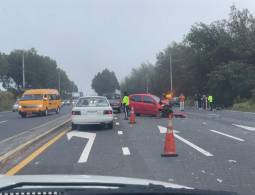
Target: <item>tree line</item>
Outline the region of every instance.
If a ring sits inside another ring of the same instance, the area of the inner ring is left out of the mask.
[[[228,19],[218,20],[209,24],[201,23],[197,23],[193,25],[188,33],[184,37],[182,41],[178,43],[174,42],[162,51],[157,54],[155,64],[143,64],[138,68],[133,69],[131,73],[121,84],[121,89],[130,93],[143,92],[148,88],[150,93],[160,95],[164,92],[169,90],[170,86],[170,74],[169,70],[170,62],[170,54],[172,58],[173,74],[173,88],[176,95],[183,93],[187,96],[194,96],[195,93],[206,94],[210,94],[214,96],[217,104],[222,105],[229,106],[239,99],[246,99],[255,98],[255,20],[253,16],[247,9],[239,10],[234,6],[232,6],[229,15]]]
[[[107,93],[114,93],[115,91],[120,89],[120,86],[116,76],[114,72],[107,69],[105,69],[100,72],[97,73],[92,80],[91,86],[98,95],[103,95]]]
[[[58,67],[56,61],[47,56],[43,56],[38,54],[34,48],[28,50],[14,50],[8,54],[0,53],[0,81],[5,89],[12,92],[16,95],[20,95],[24,91],[23,87],[22,64],[22,60],[24,55],[25,73],[25,89],[34,88],[52,88],[59,89],[59,79],[60,81],[60,92],[62,97],[66,97],[70,96],[71,92],[78,91],[78,89],[74,82],[70,80],[65,71]]]

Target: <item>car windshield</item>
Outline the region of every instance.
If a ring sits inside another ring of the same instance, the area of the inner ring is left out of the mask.
[[[160,102],[160,98],[154,95],[152,95],[153,99],[156,100],[157,104],[158,103]]]
[[[105,96],[110,100],[117,100],[121,98],[120,95],[116,94],[106,94]]]
[[[109,104],[106,99],[107,98],[99,97],[88,97],[84,98],[80,98],[76,105],[76,107],[108,107],[109,105]]]
[[[20,100],[24,101],[25,100],[42,100],[43,99],[43,95],[39,94],[25,94],[25,96],[24,94]]]

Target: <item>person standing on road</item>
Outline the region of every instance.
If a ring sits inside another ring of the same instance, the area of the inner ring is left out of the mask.
[[[124,96],[122,101],[123,107],[124,105],[125,118],[123,119],[128,120],[128,116],[129,106],[129,97],[127,93],[128,92],[124,92]]]
[[[184,111],[184,106],[185,96],[181,93],[179,97],[180,107],[180,111]]]
[[[213,96],[212,95],[208,95],[208,99],[210,110],[213,111]]]
[[[198,98],[199,100],[198,94],[195,94],[194,97],[194,104],[196,109],[200,108],[199,107]]]

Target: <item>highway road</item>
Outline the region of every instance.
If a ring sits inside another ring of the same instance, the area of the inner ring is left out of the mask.
[[[43,146],[33,152],[18,165],[10,169],[7,175],[22,174],[82,174],[118,176],[152,179],[170,182],[196,188],[204,189],[233,191],[242,194],[254,194],[255,188],[255,114],[227,111],[215,111],[215,112],[195,110],[186,110],[187,118],[175,118],[173,122],[175,133],[176,146],[178,155],[177,157],[162,158],[165,132],[168,123],[168,119],[157,118],[148,116],[144,116],[136,117],[137,124],[131,126],[127,121],[123,120],[123,114],[116,115],[114,129],[108,129],[92,126],[87,126],[77,130],[61,132]],[[1,114],[0,121],[8,120],[0,125],[0,131],[5,137],[11,136],[10,129],[14,129],[18,132],[17,127],[30,128],[34,125],[39,125],[45,123],[49,118],[53,119],[58,116],[54,116],[26,119],[21,119],[12,113]],[[33,125],[28,123],[26,127],[24,121],[33,121]],[[17,124],[13,124],[15,120]]]
[[[21,118],[21,116],[16,112],[6,111],[8,112],[0,112],[0,142],[4,140],[28,130],[38,128],[36,127],[46,126],[55,120],[55,121],[61,117],[63,117],[67,115],[70,115],[71,107],[72,106],[64,106],[59,114],[51,113],[48,116],[44,117],[45,116],[40,117],[33,115],[26,118]]]

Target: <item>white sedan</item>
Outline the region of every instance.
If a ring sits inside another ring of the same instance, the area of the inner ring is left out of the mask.
[[[108,126],[111,130],[113,127],[113,111],[106,97],[100,96],[89,96],[87,97],[81,97],[73,108],[72,111],[72,129],[76,129],[79,125],[98,124],[104,124]]]

